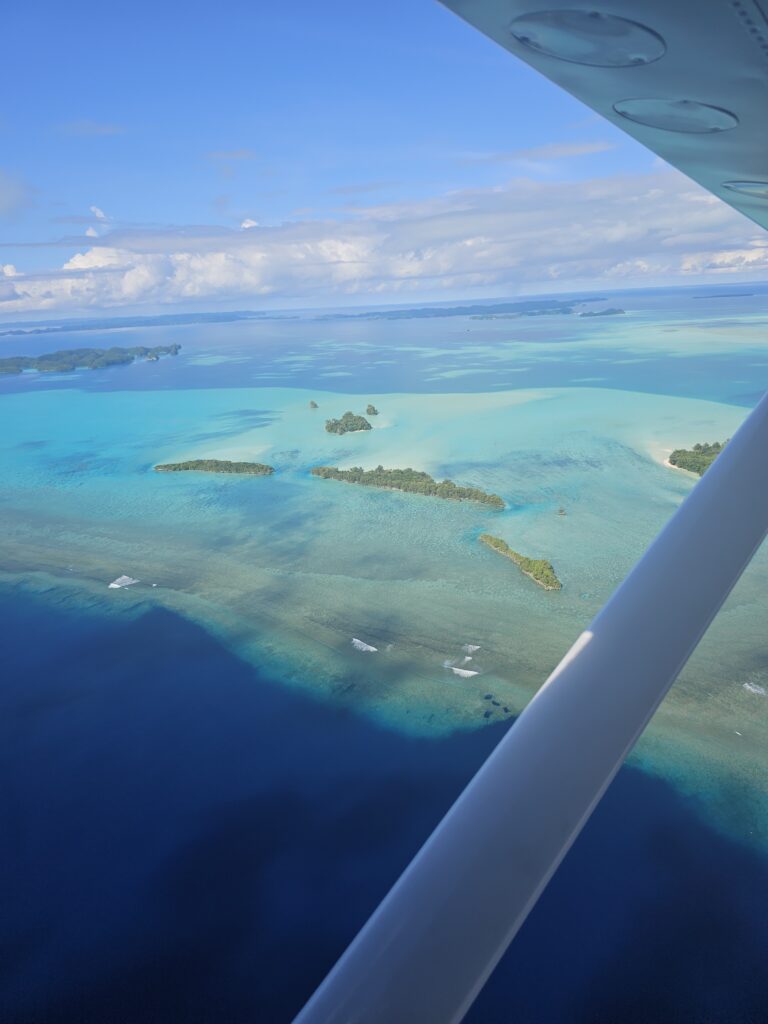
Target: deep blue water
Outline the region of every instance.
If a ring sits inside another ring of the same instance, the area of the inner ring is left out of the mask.
[[[133,621],[85,608],[61,587],[38,598],[18,588],[0,591],[4,676],[0,700],[0,809],[3,839],[0,849],[0,1019],[5,1024],[241,1024],[289,1021],[500,736],[504,726],[434,741],[408,739],[266,681],[191,623],[155,608]],[[616,781],[469,1016],[475,1024],[689,1022],[742,1023],[768,1021],[768,861],[712,832],[668,785],[626,768]]]

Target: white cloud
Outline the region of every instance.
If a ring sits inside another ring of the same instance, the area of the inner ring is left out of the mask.
[[[764,273],[768,272],[768,240],[756,239],[746,248],[725,250],[720,252],[698,253],[691,254],[684,259],[683,263],[686,273],[705,274],[713,271],[721,274],[736,274],[746,271]]]
[[[85,235],[92,238],[98,237],[98,233],[93,226],[89,226],[85,231]]]
[[[339,304],[352,295],[378,301],[423,296],[471,297],[473,289],[499,294],[599,287],[600,281],[618,286],[685,282],[708,276],[727,278],[764,274],[768,269],[768,247],[759,229],[675,171],[665,170],[647,174],[572,182],[548,182],[519,178],[497,187],[450,192],[425,201],[361,207],[335,219],[295,221],[250,231],[201,226],[149,231],[110,230],[89,248],[73,256],[56,273],[5,277],[3,313],[184,303],[249,302]]]
[[[258,226],[258,222],[250,218],[245,218],[242,222],[240,226],[243,230],[254,228]]]
[[[92,214],[98,219],[103,221],[107,219],[106,214],[98,207],[92,204],[89,208]]]

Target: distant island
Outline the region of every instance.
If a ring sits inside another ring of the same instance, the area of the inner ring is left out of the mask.
[[[625,315],[626,311],[624,309],[613,307],[595,311],[587,311],[579,313],[579,316],[583,318],[589,318],[609,316],[620,315]]]
[[[427,473],[410,469],[386,469],[380,465],[376,469],[367,471],[358,466],[347,470],[326,466],[314,467],[311,471],[312,475],[327,479],[333,479],[361,485],[401,491],[461,501],[474,501],[489,505],[495,508],[504,508],[504,502],[500,496],[488,493],[478,488],[459,486],[449,480],[438,482]]]
[[[319,408],[318,404],[313,400],[310,400],[309,404],[309,408],[314,410],[315,409]]]
[[[15,356],[0,358],[0,374],[19,374],[27,370],[42,372],[70,372],[81,368],[100,369],[133,363],[137,358],[155,362],[162,356],[168,355],[176,356],[182,345],[173,344],[166,346],[158,346],[151,348],[140,346],[128,348],[113,347],[108,349],[100,349],[84,348],[58,351],[38,356]]]
[[[692,450],[680,449],[674,450],[669,457],[669,462],[672,466],[692,472],[702,476],[726,445],[727,442],[704,443],[695,444]]]
[[[519,313],[499,313],[495,314],[478,314],[470,316],[469,319],[482,321],[489,320],[501,320],[516,319],[523,315]]]
[[[274,474],[274,468],[268,465],[252,462],[240,462],[212,459],[198,459],[175,463],[155,465],[156,472],[173,472],[192,471],[261,476]]]
[[[373,404],[369,403],[366,409],[366,415],[372,416],[376,416],[380,413]]]
[[[519,567],[522,572],[540,586],[547,590],[560,590],[562,586],[550,562],[542,559],[532,559],[522,555],[510,548],[508,544],[503,540],[488,534],[481,534],[479,540],[501,554],[509,558]]]
[[[350,411],[346,411],[340,419],[330,419],[326,421],[325,428],[328,433],[343,434],[349,432],[363,431],[372,429],[371,424],[363,416],[357,415]]]
[[[517,316],[565,315],[572,314],[576,304],[603,301],[603,297],[590,297],[579,300],[567,301],[555,299],[533,299],[489,304],[485,303],[478,303],[455,306],[434,306],[368,311],[360,313],[332,313],[320,315],[317,320],[375,319],[395,320],[416,318],[469,317],[489,318],[503,314],[513,314]]]
[[[93,317],[58,320],[30,321],[15,321],[7,324],[0,331],[0,336],[15,335],[37,335],[69,332],[102,331],[126,328],[181,326],[200,323],[205,324],[227,323],[250,319],[285,319],[290,317],[250,311],[177,313],[146,316]]]

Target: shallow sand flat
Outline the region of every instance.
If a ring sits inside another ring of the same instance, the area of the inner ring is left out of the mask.
[[[410,733],[428,735],[481,726],[518,713],[696,480],[655,463],[651,451],[733,434],[745,411],[716,403],[586,388],[463,395],[332,395],[314,390],[274,389],[85,395],[74,391],[5,396],[2,411],[8,417],[0,463],[6,484],[0,566],[28,582],[50,573],[87,602],[111,600],[120,614],[137,614],[157,601],[200,623],[238,655],[282,680]],[[768,700],[743,688],[768,676],[766,555],[760,554],[659,713],[635,755],[646,768],[672,778],[726,828],[768,845],[766,746],[768,739]],[[500,493],[508,504],[505,511],[314,479],[307,470],[317,463],[409,466]],[[155,462],[197,457],[257,457],[279,468],[275,477],[243,480],[192,474],[155,475]],[[528,555],[550,558],[564,584],[560,593],[546,593],[477,542],[480,532],[492,532]],[[371,432],[337,437],[324,433],[324,418],[363,409],[370,400],[381,410]],[[463,644],[481,645],[474,657],[475,678],[458,678],[443,663],[460,657]],[[144,581],[127,591],[107,591],[106,584],[121,572]],[[350,638],[361,637],[379,650],[373,655],[354,650]]]

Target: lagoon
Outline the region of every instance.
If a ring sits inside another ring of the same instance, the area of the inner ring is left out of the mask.
[[[249,855],[231,869],[244,886],[276,870],[287,886],[322,852],[300,844],[301,822],[331,820],[328,858],[356,848],[342,811],[350,774],[362,772],[355,810],[361,831],[371,829],[379,799],[411,823],[378,860],[362,848],[351,875],[333,875],[326,899],[362,898],[338,929],[307,925],[306,905],[293,907],[289,896],[231,923],[234,949],[279,948],[307,959],[306,992],[495,741],[526,702],[696,481],[663,465],[671,450],[731,436],[768,372],[763,336],[764,296],[695,303],[685,294],[617,299],[628,314],[618,319],[545,317],[524,321],[289,321],[122,329],[124,344],[182,342],[177,359],[39,381],[3,380],[0,401],[3,530],[0,552],[6,622],[18,608],[16,670],[6,694],[16,752],[29,765],[38,749],[66,769],[67,791],[40,773],[13,775],[16,800],[56,807],[48,826],[31,808],[22,813],[32,860],[66,828],[66,806],[76,809],[80,837],[68,845],[68,878],[17,909],[16,932],[58,924],[51,939],[35,939],[22,959],[31,982],[47,969],[45,1019],[77,1020],[67,978],[94,957],[85,996],[89,1019],[103,1021],[104,1002],[134,961],[152,964],[152,914],[112,899],[102,915],[92,907],[73,955],[70,898],[83,893],[85,863],[111,793],[125,794],[128,821],[114,820],[100,874],[112,891],[126,871],[142,893],[153,877],[165,900],[211,856],[225,864],[244,833]],[[714,861],[760,876],[768,848],[768,681],[766,553],[761,551],[647,731],[602,818],[591,856],[605,857],[630,814],[689,855],[693,840]],[[369,488],[330,486],[310,475],[313,465],[374,467],[404,465],[503,497],[505,510]],[[564,589],[546,593],[476,541],[486,531],[555,566]],[[156,463],[215,458],[268,463],[276,473],[262,478],[154,473]],[[217,997],[238,993],[232,1021],[254,1015],[259,1005],[231,980],[201,933],[191,954],[213,964]],[[566,1020],[586,977],[618,978],[628,963],[612,969],[599,942],[560,995]],[[172,801],[147,807],[148,820],[167,823],[152,840],[140,828],[145,775],[172,781]],[[642,878],[683,885],[684,867],[648,848],[636,867]],[[369,432],[326,434],[323,420],[370,404],[379,409]],[[317,774],[314,743],[344,746],[342,790],[332,762]],[[728,912],[744,937],[758,926],[733,883]],[[146,987],[155,1013],[183,983],[158,977]],[[283,1021],[291,996],[266,981],[260,998]],[[404,790],[383,785],[400,758],[402,784],[423,794],[406,814]],[[207,807],[219,838],[196,838],[194,819]],[[543,1020],[545,992],[529,987],[523,994]],[[30,989],[12,999],[20,1020],[34,1002]],[[380,737],[381,760],[362,768],[372,736]],[[109,783],[85,799],[106,756]],[[214,766],[231,739],[238,767]],[[692,903],[675,903],[681,929],[690,926]],[[127,589],[107,589],[121,573],[142,581]],[[632,920],[617,916],[612,928],[632,934]],[[200,895],[187,888],[181,904],[198,907]],[[640,958],[652,948],[635,934],[633,946]],[[277,755],[272,732],[295,756]],[[565,876],[559,906],[572,900]],[[277,843],[275,828],[296,839]]]

